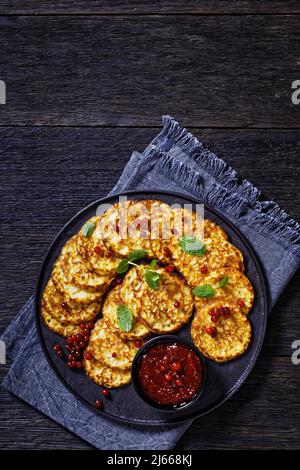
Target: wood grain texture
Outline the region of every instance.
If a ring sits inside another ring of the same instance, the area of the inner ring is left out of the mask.
[[[44,16],[0,17],[1,79],[7,82],[7,104],[1,107],[0,125],[41,125],[158,126],[161,114],[171,113],[185,125],[196,127],[299,127],[299,107],[291,103],[291,84],[299,75],[299,17],[293,16],[174,16]]]
[[[256,0],[225,0],[162,0],[155,2],[147,0],[100,0],[85,0],[84,2],[77,0],[62,0],[58,1],[48,0],[24,0],[21,2],[15,0],[9,1],[5,0],[1,2],[0,13],[5,14],[66,14],[132,14],[175,14],[179,13],[186,14],[250,14],[261,13],[267,14],[288,13],[300,13],[300,8],[298,0],[276,1],[270,0],[266,1]]]

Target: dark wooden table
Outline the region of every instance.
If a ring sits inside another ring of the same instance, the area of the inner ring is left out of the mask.
[[[144,149],[160,127],[162,114],[172,114],[207,145],[261,189],[267,198],[274,199],[292,216],[300,221],[300,204],[298,194],[300,182],[300,107],[291,103],[291,82],[300,78],[300,5],[298,1],[228,1],[164,0],[157,2],[141,0],[74,1],[2,0],[0,8],[0,44],[1,57],[0,78],[7,84],[7,105],[0,105],[1,219],[0,332],[6,327],[32,292],[43,256],[54,235],[78,210],[109,191],[117,180],[132,151]],[[266,339],[261,356],[248,381],[233,399],[215,412],[196,421],[178,443],[177,449],[300,448],[300,368],[291,363],[291,343],[300,337],[299,273],[290,283],[270,317]],[[0,447],[6,449],[88,449],[89,445],[1,389],[0,394]],[[1,378],[5,376],[8,366],[1,366]]]

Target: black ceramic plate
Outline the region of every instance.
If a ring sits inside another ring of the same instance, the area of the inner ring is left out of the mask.
[[[199,400],[193,406],[170,413],[157,410],[146,404],[136,393],[132,384],[111,391],[111,399],[105,401],[105,409],[96,411],[108,417],[130,423],[153,425],[159,425],[179,422],[202,415],[211,411],[229,399],[240,387],[245,381],[257,359],[262,345],[265,332],[267,315],[267,304],[265,282],[257,258],[248,243],[239,231],[222,215],[209,207],[205,206],[205,217],[212,220],[224,228],[233,244],[241,250],[244,256],[246,273],[255,288],[255,300],[253,309],[249,316],[252,325],[253,333],[252,342],[246,353],[234,360],[220,365],[207,359],[207,380],[204,392]],[[119,195],[96,201],[76,215],[60,232],[50,247],[42,266],[37,286],[35,306],[36,314],[36,322],[42,346],[50,365],[59,378],[71,392],[85,404],[92,407],[95,411],[95,400],[100,397],[100,388],[89,379],[82,370],[70,370],[64,361],[58,357],[52,348],[54,343],[64,344],[64,339],[50,331],[45,325],[40,313],[40,304],[44,288],[51,274],[53,264],[67,240],[78,231],[85,221],[94,215],[98,206],[105,203],[111,204],[117,201]],[[146,192],[130,192],[122,193],[129,198],[142,199],[159,199],[168,203],[191,204],[202,202],[179,194],[150,191]],[[189,323],[177,335],[191,341]]]

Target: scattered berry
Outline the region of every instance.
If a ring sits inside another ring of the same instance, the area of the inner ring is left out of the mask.
[[[98,399],[95,401],[95,405],[97,409],[101,409],[103,408],[103,404],[102,400]]]
[[[85,352],[84,356],[86,360],[91,360],[93,357],[91,353],[89,352]]]
[[[201,274],[207,274],[208,272],[208,267],[206,266],[202,266],[200,272],[201,270]]]
[[[177,301],[174,303],[174,307],[176,308],[180,308],[181,304],[179,301]]]
[[[164,256],[166,257],[170,257],[171,255],[170,249],[167,247],[165,247],[163,251]]]
[[[171,271],[172,273],[175,269],[174,266],[168,265],[170,266],[166,266],[165,270],[170,273]]]
[[[244,301],[240,299],[238,302],[238,306],[241,308],[243,308],[245,306],[245,302]]]
[[[229,307],[224,307],[223,310],[223,314],[226,318],[230,317],[231,313],[231,311]]]
[[[107,389],[103,389],[101,393],[104,395],[102,396],[108,397],[110,395],[110,391]]]
[[[137,348],[141,348],[143,343],[142,342],[141,340],[136,340],[134,343],[134,344],[136,347]]]
[[[206,330],[207,334],[208,334],[213,338],[215,338],[217,335],[217,329],[214,327],[208,327]]]
[[[103,249],[102,251],[101,247],[97,246],[94,247],[94,252],[99,255],[102,254],[103,254]]]

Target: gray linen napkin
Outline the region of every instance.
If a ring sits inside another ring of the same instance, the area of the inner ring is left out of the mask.
[[[166,116],[163,120],[163,129],[142,154],[134,152],[118,182],[110,194],[135,189],[167,190],[185,193],[211,205],[227,216],[243,233],[258,255],[267,281],[270,311],[285,287],[300,265],[300,225],[293,220],[274,202],[260,200],[260,191],[246,180],[240,181],[235,171],[203,146],[199,141],[179,125],[173,118]],[[31,298],[21,310],[14,321],[10,324],[2,336],[6,344],[8,357],[12,360],[12,364],[2,386],[99,449],[119,450],[124,449],[171,449],[192,422],[158,428],[126,425],[106,419],[86,407],[68,392],[53,373],[46,360],[40,347],[34,325],[33,298]]]

